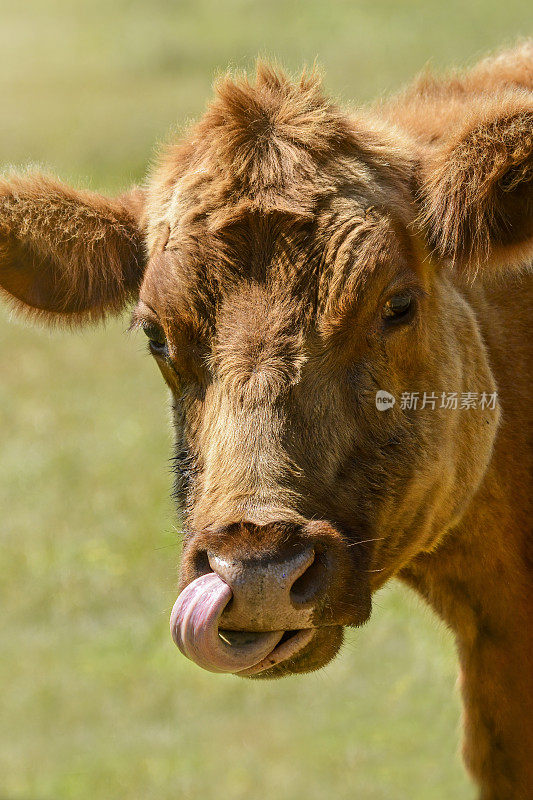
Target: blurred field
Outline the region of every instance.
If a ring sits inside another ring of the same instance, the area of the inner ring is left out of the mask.
[[[4,308],[0,314],[0,460],[1,558],[0,597],[0,800],[190,800],[239,799],[438,800],[473,797],[458,756],[459,702],[454,686],[456,668],[451,639],[416,600],[395,586],[377,596],[375,614],[367,629],[350,634],[342,655],[322,673],[273,683],[248,682],[204,673],[180,657],[171,642],[166,621],[173,601],[178,547],[169,492],[169,440],[164,386],[137,336],[124,335],[126,320],[76,335],[36,331],[9,319]],[[0,131],[0,160],[5,164],[40,163],[72,181],[113,192],[143,178],[155,143],[202,110],[213,75],[230,65],[249,68],[258,53],[275,56],[292,70],[317,59],[325,67],[327,88],[346,101],[363,100],[394,88],[430,61],[437,67],[465,61],[531,30],[524,1],[384,0],[361,2],[214,0],[179,2],[29,0],[18,4],[0,3],[0,87],[3,109]]]

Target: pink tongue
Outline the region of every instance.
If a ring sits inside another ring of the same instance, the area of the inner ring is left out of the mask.
[[[208,573],[197,578],[180,593],[173,608],[170,619],[170,624],[173,640],[183,654],[205,669],[212,672],[237,672],[252,667],[272,652],[283,635],[283,631],[243,634],[239,634],[240,641],[231,645],[222,640],[218,632],[218,622],[222,612],[232,596],[231,588],[215,573]]]

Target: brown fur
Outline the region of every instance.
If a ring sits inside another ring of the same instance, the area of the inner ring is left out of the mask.
[[[370,593],[396,575],[420,592],[454,631],[460,656],[465,707],[465,758],[485,800],[524,800],[533,796],[533,650],[532,409],[530,387],[533,356],[531,331],[533,236],[533,46],[528,42],[461,74],[420,78],[408,91],[370,110],[349,115],[323,96],[314,74],[293,83],[280,72],[260,64],[254,85],[245,78],[224,77],[209,110],[183,141],[166,149],[144,193],[113,200],[74,191],[41,177],[11,177],[2,183],[0,287],[20,305],[50,319],[96,318],[120,307],[138,290],[133,324],[161,331],[169,351],[155,356],[175,399],[177,493],[184,503],[185,540],[180,585],[205,572],[207,550],[273,559],[304,540],[329,564],[313,614],[318,633],[303,652],[265,673],[273,676],[319,668],[337,653],[344,626],[362,624],[370,613]],[[450,409],[440,407],[375,409],[375,394],[380,388],[394,393],[499,392],[496,408]],[[414,308],[403,324],[388,326],[381,313],[389,297],[408,291]],[[139,290],[144,239],[148,256]]]
[[[19,309],[35,317],[36,313],[47,323],[74,323],[100,319],[107,313],[116,313],[122,309],[126,301],[138,293],[144,261],[143,241],[135,218],[141,203],[140,190],[134,190],[123,197],[112,200],[92,192],[75,190],[46,175],[10,175],[0,180],[0,257],[1,269],[0,292]]]

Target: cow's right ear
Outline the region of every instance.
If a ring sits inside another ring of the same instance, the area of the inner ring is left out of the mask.
[[[430,243],[439,256],[450,261],[464,272],[474,275],[481,269],[486,274],[497,274],[503,270],[531,265],[533,257],[533,93],[524,89],[514,89],[473,98],[468,113],[458,120],[434,147],[423,166],[421,184],[422,220]]]
[[[101,319],[108,314],[120,312],[128,301],[136,296],[142,278],[145,260],[142,236],[143,193],[139,188],[113,200],[92,192],[75,190],[51,178],[37,174],[22,174],[0,179],[0,294],[18,310],[49,323],[74,324]]]

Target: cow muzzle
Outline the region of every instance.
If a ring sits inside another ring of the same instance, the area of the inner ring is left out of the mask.
[[[249,677],[297,656],[310,645],[323,618],[325,609],[330,608],[335,585],[346,568],[345,547],[337,530],[326,524],[312,523],[304,527],[280,523],[266,526],[240,523],[221,530],[211,531],[193,537],[184,550],[182,565],[182,590],[174,606],[170,622],[173,639],[183,654],[205,669],[214,672],[232,672]],[[349,592],[342,593],[343,624],[350,624],[353,620],[345,618],[349,603]],[[337,619],[329,624],[340,624]]]

